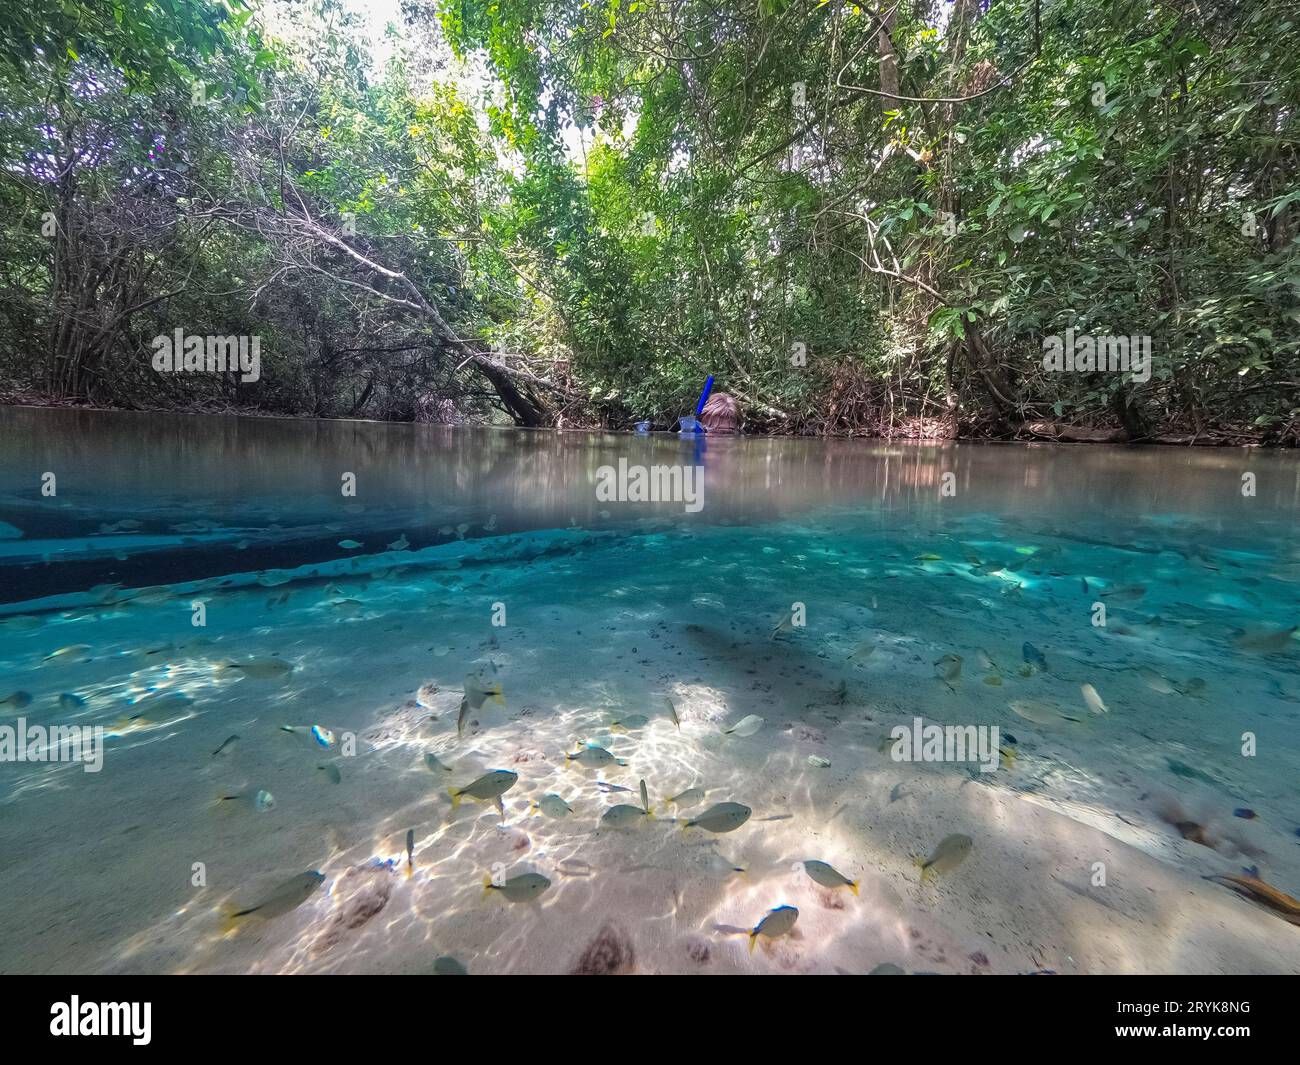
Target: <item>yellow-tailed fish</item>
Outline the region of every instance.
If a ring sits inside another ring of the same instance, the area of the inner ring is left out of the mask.
[[[696,804],[705,797],[705,791],[698,787],[691,787],[676,795],[665,800],[670,804],[682,807],[690,806]]]
[[[500,885],[493,883],[491,876],[485,876],[483,881],[484,895],[492,891],[498,892],[510,902],[527,902],[535,899],[552,885],[547,878],[537,873],[527,873],[510,878]]]
[[[541,812],[551,817],[561,818],[573,813],[572,807],[562,797],[555,793],[548,793],[539,800],[534,801],[530,809],[531,813]]]
[[[577,762],[585,767],[597,768],[612,764],[623,766],[628,765],[625,761],[618,759],[606,749],[593,745],[586,745],[583,749],[573,754],[566,754],[566,762]]]
[[[749,932],[749,949],[752,954],[756,940],[760,936],[771,939],[787,934],[791,931],[797,920],[799,911],[795,907],[787,905],[781,905],[769,911],[755,927]]]
[[[496,801],[518,781],[518,773],[506,770],[492,770],[462,788],[451,787],[448,791],[451,797],[453,809],[457,807],[463,797],[467,796],[479,801]]]
[[[292,911],[304,902],[318,889],[326,877],[318,871],[308,871],[292,878],[281,884],[268,895],[253,905],[242,908],[236,905],[228,905],[224,910],[223,932],[232,930],[248,919],[268,920]]]
[[[741,827],[749,818],[752,812],[749,807],[733,802],[724,802],[713,805],[698,817],[684,823],[683,828],[699,827],[714,833],[726,833]]]
[[[806,860],[803,864],[807,874],[814,882],[826,888],[835,889],[847,886],[856,897],[859,893],[859,881],[850,880],[827,863],[815,860]]]

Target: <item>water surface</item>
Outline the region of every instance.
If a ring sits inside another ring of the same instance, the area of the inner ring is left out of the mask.
[[[571,971],[605,957],[638,972],[866,972],[885,962],[912,972],[1300,972],[1300,936],[1278,916],[1203,877],[1249,874],[1300,895],[1300,640],[1269,637],[1300,623],[1300,463],[1293,455],[1234,450],[643,437],[379,424],[3,409],[0,417],[0,700],[0,721],[105,726],[103,771],[62,763],[0,763],[0,971],[431,972],[436,957],[453,955],[473,973]],[[992,774],[968,764],[896,762],[883,739],[918,716],[928,723],[995,726],[1014,757]],[[702,466],[703,506],[598,501],[596,471],[619,462]],[[290,912],[223,933],[223,907],[243,908],[304,869],[323,872],[323,887]],[[914,862],[953,832],[971,836],[972,854],[951,872],[921,884]],[[495,767],[519,773],[500,810],[446,795]],[[745,931],[782,903],[801,910],[793,932],[750,953]],[[720,836],[681,823],[723,800],[750,806],[749,822]],[[601,826],[602,811],[634,798],[644,778],[656,814],[622,830]],[[467,673],[499,678],[506,706],[488,700],[456,728]],[[482,884],[536,871],[552,883],[536,901],[512,904]],[[860,884],[856,895],[815,885],[797,863],[822,859]],[[628,763],[590,770],[565,761],[588,742]],[[546,793],[560,794],[574,811],[562,819],[529,810]],[[765,720],[752,737],[723,731],[751,713]],[[706,794],[691,810],[665,802],[692,786]],[[957,678],[935,676],[943,655],[962,657]],[[305,730],[315,723],[337,738],[326,750]],[[218,798],[269,791],[274,805]],[[1106,714],[1086,705],[1082,684],[1098,692]]]

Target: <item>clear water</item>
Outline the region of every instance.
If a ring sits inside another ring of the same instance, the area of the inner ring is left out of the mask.
[[[67,762],[0,760],[0,972],[428,972],[451,956],[473,972],[867,972],[884,963],[912,972],[1300,972],[1300,939],[1283,916],[1204,877],[1249,874],[1290,895],[1300,894],[1300,640],[1269,637],[1300,623],[1300,460],[1290,454],[1173,449],[646,437],[58,411],[0,410],[0,649],[0,725],[104,725],[102,771]],[[919,716],[927,723],[996,726],[1015,760],[988,774],[969,763],[896,761],[884,739]],[[596,470],[619,461],[703,465],[704,506],[598,501]],[[322,887],[287,911],[225,927],[223,911],[249,908],[306,869],[324,874]],[[519,774],[501,804],[451,801],[446,791],[499,767]],[[923,881],[914,862],[955,832],[973,840],[966,860]],[[682,822],[724,800],[752,808],[741,828],[719,835]],[[495,668],[505,695],[457,719],[467,674]],[[749,951],[748,931],[779,904],[800,909],[794,929]],[[536,900],[513,902],[482,885],[534,871],[551,882]],[[644,778],[655,815],[615,829],[599,819],[612,804],[633,803]],[[821,859],[858,883],[857,893],[814,884],[799,862]],[[607,747],[628,765],[589,769],[565,760],[585,742]],[[574,811],[561,819],[529,807],[552,792]],[[749,714],[765,720],[749,737],[723,731]],[[941,680],[935,661],[960,654],[961,675]],[[706,795],[684,810],[665,801],[692,786]],[[311,739],[311,724],[334,733],[329,750]],[[1093,685],[1107,712],[1086,705],[1082,685]]]

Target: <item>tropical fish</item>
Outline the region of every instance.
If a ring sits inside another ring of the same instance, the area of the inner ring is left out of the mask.
[[[608,808],[601,818],[601,824],[610,827],[618,828],[625,827],[637,822],[642,817],[650,816],[647,811],[637,806],[626,804],[620,804]]]
[[[1174,759],[1166,759],[1170,771],[1176,775],[1188,779],[1192,779],[1208,784],[1217,786],[1219,782],[1207,773],[1178,760]]]
[[[978,648],[975,653],[975,660],[978,667],[981,671],[988,672],[1000,672],[999,668],[987,651],[982,648]]]
[[[959,679],[963,662],[962,656],[950,653],[943,656],[934,662],[935,676],[943,681],[951,688],[954,681]]]
[[[362,543],[352,539],[345,539],[338,543],[338,547],[348,550],[355,550],[364,546]]]
[[[574,754],[566,754],[566,762],[575,761],[582,765],[592,768],[597,768],[613,764],[626,767],[626,762],[615,757],[612,753],[605,749],[595,745],[588,744],[581,750]]]
[[[691,787],[666,800],[670,804],[682,807],[693,805],[703,799],[706,794],[704,790],[698,787]]]
[[[973,847],[973,840],[968,836],[961,834],[951,834],[941,841],[929,858],[915,858],[915,863],[921,870],[921,882],[925,883],[928,878],[949,872],[957,867],[969,854]]]
[[[743,738],[751,736],[758,732],[764,723],[764,719],[757,715],[748,715],[730,728],[723,730],[724,734],[735,735]]]
[[[808,756],[806,763],[815,768],[828,768],[832,765],[831,760],[814,754]]]
[[[531,813],[541,812],[551,817],[561,818],[573,813],[572,807],[562,797],[555,793],[548,793],[539,800],[535,801],[530,808]]]
[[[624,827],[636,822],[641,816],[653,818],[653,813],[648,801],[648,794],[644,778],[640,783],[641,807],[622,804],[611,807],[602,815],[601,823],[613,827]]]
[[[467,796],[479,801],[496,801],[518,781],[518,773],[506,770],[493,770],[478,778],[463,788],[449,788],[453,809],[457,807],[463,797]]]
[[[1106,714],[1108,710],[1095,688],[1090,684],[1084,683],[1081,687],[1081,693],[1084,701],[1093,714],[1099,715]]]
[[[388,551],[403,551],[409,548],[410,543],[405,534],[403,533],[398,540],[386,545]]]
[[[668,698],[665,698],[665,704],[671,718],[678,729],[680,729],[680,721],[674,704],[672,700]]]
[[[749,932],[749,949],[752,954],[757,937],[776,938],[790,932],[798,918],[798,909],[788,905],[781,905],[769,911],[755,927]]]
[[[273,679],[285,677],[293,671],[295,667],[293,663],[277,657],[267,657],[243,662],[227,662],[225,668],[236,670],[247,676],[257,679]]]
[[[248,802],[259,812],[264,812],[275,807],[275,798],[268,790],[263,789],[259,790],[219,796],[218,804],[226,802]]]
[[[868,638],[860,643],[847,657],[846,661],[851,660],[857,657],[864,659],[870,658],[877,651],[877,646],[874,639]]]
[[[481,670],[467,675],[465,679],[465,698],[469,705],[470,709],[478,710],[488,698],[495,699],[501,707],[505,706],[502,684],[497,680],[485,676]],[[496,669],[494,665],[490,668],[495,678]]]
[[[600,780],[596,780],[596,786],[601,792],[606,793],[631,792],[630,788],[610,782]]]
[[[59,708],[67,712],[72,712],[86,707],[87,703],[85,698],[74,693],[65,693],[59,694],[58,701]]]
[[[434,698],[439,690],[437,686],[431,683],[428,683],[421,686],[417,691],[416,696],[416,700],[419,705],[427,709],[432,709],[435,705]]]
[[[785,632],[793,631],[793,619],[789,616],[784,616],[771,631],[769,639],[774,641],[780,633]]]
[[[233,750],[235,745],[239,742],[240,738],[239,734],[232,734],[223,741],[212,753],[213,757],[229,753]]]
[[[434,961],[433,969],[434,975],[469,975],[468,970],[460,961],[450,956],[441,956]]]
[[[1118,602],[1136,601],[1146,595],[1147,587],[1140,584],[1135,584],[1103,589],[1100,593],[1102,598],[1111,598]]]
[[[1048,670],[1046,659],[1042,652],[1035,647],[1032,643],[1026,641],[1023,645],[1022,650],[1022,655],[1025,662],[1030,666],[1039,671],[1044,672]]]
[[[232,905],[227,907],[223,923],[223,931],[229,931],[237,927],[241,921],[251,918],[266,920],[288,913],[303,903],[324,882],[325,876],[317,871],[308,871],[292,878],[281,884],[259,902],[244,908]]]
[[[1067,714],[1057,704],[1040,700],[1024,699],[1010,701],[1009,706],[1018,716],[1040,725],[1050,725],[1057,724],[1063,721],[1077,723],[1082,719]]]
[[[436,772],[451,772],[451,768],[442,763],[435,754],[431,752],[427,752],[424,757],[424,763],[429,770]]]
[[[1257,818],[1258,814],[1254,810],[1247,808],[1238,808],[1233,811],[1236,817],[1249,820]]]
[[[328,749],[334,745],[335,739],[334,734],[330,729],[317,725],[312,725],[310,729],[310,733],[312,737],[319,746]]]
[[[330,763],[326,763],[317,766],[318,770],[323,771],[330,782],[336,785],[341,784],[341,772],[337,765]]]
[[[414,829],[408,829],[405,841],[405,847],[407,858],[408,868],[413,867]]]
[[[684,823],[683,828],[699,827],[714,833],[726,833],[741,827],[749,818],[752,812],[749,807],[733,802],[723,802],[712,806],[697,818]]]
[[[859,881],[852,881],[826,863],[815,860],[806,860],[803,864],[807,874],[814,882],[824,887],[832,889],[848,886],[855,897],[859,894]]]
[[[610,731],[626,731],[638,729],[647,724],[649,719],[646,715],[640,714],[636,714],[611,722],[609,726]]]
[[[457,727],[458,737],[463,735],[464,727],[469,719],[471,710],[469,698],[466,696],[461,699],[457,720]]]
[[[92,649],[89,644],[78,644],[62,647],[52,652],[42,660],[42,664],[46,664],[60,660],[75,661],[83,661],[85,653]]]
[[[1238,651],[1268,654],[1277,653],[1294,648],[1293,635],[1300,631],[1300,625],[1282,630],[1260,629],[1241,633],[1234,640],[1234,645]]]
[[[1149,667],[1143,666],[1137,668],[1135,672],[1139,679],[1151,689],[1161,694],[1173,694],[1177,692],[1177,688],[1173,681]]]
[[[712,874],[717,874],[729,879],[733,875],[742,875],[746,873],[746,869],[735,864],[729,859],[717,852],[712,848],[701,848],[706,852],[702,862],[705,871]]]
[[[500,885],[494,884],[490,876],[484,876],[484,895],[491,891],[498,891],[510,902],[527,902],[536,898],[551,886],[551,882],[539,873],[526,873],[509,879]]]

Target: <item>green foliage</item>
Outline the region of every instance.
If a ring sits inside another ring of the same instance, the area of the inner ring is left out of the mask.
[[[123,277],[148,279],[140,292],[99,283],[98,301],[122,316],[88,339],[74,391],[117,402],[150,386],[131,370],[151,331],[176,318],[232,323],[274,338],[278,356],[264,384],[225,399],[278,409],[409,417],[431,396],[473,416],[521,416],[495,383],[486,388],[465,352],[503,346],[515,371],[552,389],[531,397],[567,423],[671,422],[690,407],[707,373],[742,402],[749,427],[798,432],[1010,432],[1039,419],[1102,428],[1295,442],[1300,404],[1300,155],[1296,135],[1300,20],[1259,0],[1202,5],[1074,0],[948,0],[876,8],[808,0],[408,0],[402,42],[382,71],[372,64],[353,6],[339,0],[34,2],[0,29],[0,196],[7,249],[0,263],[0,353],[10,380],[32,389],[64,360],[70,310],[58,256],[97,277],[90,244],[51,249],[33,222],[49,209],[119,249]],[[1042,365],[1043,339],[1066,332],[1151,337],[1156,361],[1149,381],[1107,372],[1049,373]],[[141,236],[160,223],[173,243],[159,256]],[[60,188],[47,159],[68,159],[75,179]],[[21,352],[36,348],[47,362],[25,380]],[[140,230],[107,225],[103,211],[112,204]],[[353,257],[320,234],[346,234]]]

